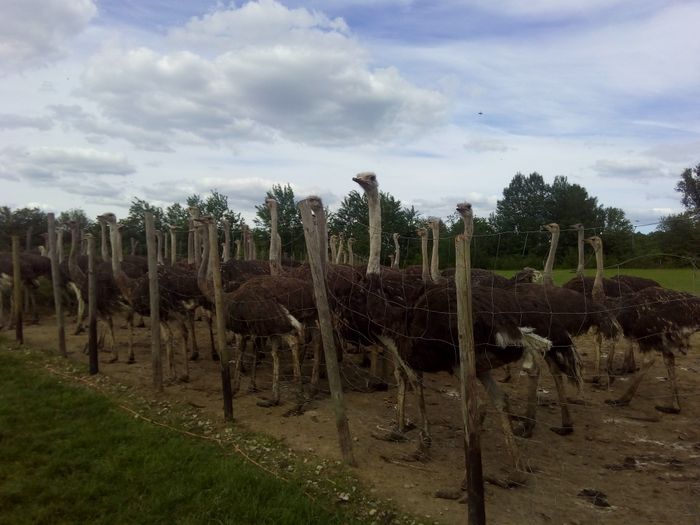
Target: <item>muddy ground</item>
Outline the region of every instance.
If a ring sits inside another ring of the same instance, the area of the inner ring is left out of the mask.
[[[658,358],[629,408],[612,408],[603,401],[620,394],[628,384],[629,378],[616,379],[609,391],[586,384],[580,397],[584,404],[571,405],[576,427],[573,434],[562,438],[548,429],[560,422],[551,378],[544,366],[541,377],[537,428],[532,439],[518,439],[523,455],[534,470],[525,487],[506,489],[486,484],[488,523],[596,524],[659,523],[689,524],[700,523],[700,393],[700,337],[694,336],[692,353],[676,362],[683,409],[680,415],[661,414],[653,406],[666,401],[669,391],[663,362]],[[458,402],[458,381],[448,374],[427,375],[427,404],[433,432],[432,461],[425,463],[403,461],[416,448],[417,430],[409,432],[410,442],[392,443],[374,439],[371,434],[389,426],[394,416],[395,390],[367,393],[346,390],[347,409],[358,464],[357,476],[402,508],[428,522],[465,523],[465,505],[433,496],[437,489],[458,489],[463,476],[461,417]],[[292,382],[283,383],[281,407],[261,408],[255,402],[270,392],[269,355],[264,361],[258,377],[262,393],[246,394],[247,376],[234,402],[236,422],[248,429],[274,435],[301,453],[338,460],[339,453],[331,403],[327,397],[312,401],[302,416],[282,417],[293,406],[294,392]],[[208,336],[204,322],[198,322],[198,340],[202,349],[200,361],[190,363],[190,381],[167,385],[162,396],[193,404],[213,418],[221,418],[220,369],[208,356]],[[136,329],[136,364],[125,364],[128,330],[117,329],[121,363],[101,363],[101,372],[150,393],[151,376],[149,328]],[[489,404],[482,435],[485,473],[499,474],[509,465],[498,420]],[[45,317],[41,324],[25,327],[25,338],[31,345],[54,348],[56,331],[53,320]],[[504,385],[516,412],[522,412],[526,379],[516,371],[511,383]],[[87,357],[81,352],[87,335],[69,335],[67,341],[71,359],[87,364]],[[583,337],[577,341],[589,376],[592,363],[592,339]],[[603,492],[608,506],[598,506],[578,494],[585,489]],[[408,416],[415,421],[418,417],[416,398],[408,393]],[[349,378],[360,367],[349,357],[344,368]],[[182,357],[178,352],[178,370],[182,370]],[[291,375],[291,367],[286,359],[287,374]],[[104,362],[109,354],[101,353]]]

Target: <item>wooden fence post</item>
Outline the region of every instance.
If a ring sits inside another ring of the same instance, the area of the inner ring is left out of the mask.
[[[226,330],[224,314],[222,283],[218,248],[218,234],[216,224],[213,220],[208,226],[209,228],[210,257],[209,262],[212,273],[214,292],[216,321],[217,343],[220,358],[224,412],[224,417],[226,421],[233,421],[233,400],[230,367],[231,356],[226,341]]]
[[[97,341],[97,288],[95,266],[95,244],[93,235],[89,233],[84,236],[87,238],[88,274],[88,343],[89,365],[89,375],[95,375],[99,372]]]
[[[147,256],[149,283],[150,315],[151,323],[151,349],[153,386],[158,391],[163,391],[163,375],[161,355],[160,321],[159,300],[158,269],[156,249],[154,218],[152,212],[145,212],[145,218],[147,249]]]
[[[23,309],[23,293],[21,275],[21,268],[19,242],[19,237],[13,234],[12,241],[13,280],[14,314],[16,341],[22,344],[24,343],[23,334],[23,319],[22,315]]]
[[[465,436],[465,461],[467,476],[467,494],[468,524],[473,525],[484,525],[486,521],[485,514],[483,476],[479,426],[478,402],[476,384],[476,360],[473,333],[472,297],[470,271],[470,244],[473,231],[473,222],[471,206],[467,204],[468,208],[464,216],[465,224],[465,234],[458,235],[455,240],[456,256],[455,275],[459,339],[461,404]]]
[[[343,394],[334,339],[332,320],[327,296],[326,281],[323,264],[324,253],[322,254],[311,208],[307,200],[301,200],[298,205],[301,212],[303,227],[314,288],[315,297],[325,357],[328,380],[335,412],[336,424],[343,461],[350,466],[356,466],[352,448],[352,442],[343,398]]]
[[[59,354],[63,357],[67,357],[66,341],[65,336],[65,324],[62,301],[59,263],[58,259],[57,240],[55,221],[55,216],[52,212],[47,215],[48,221],[48,247],[51,264],[51,274],[58,335],[58,346]]]

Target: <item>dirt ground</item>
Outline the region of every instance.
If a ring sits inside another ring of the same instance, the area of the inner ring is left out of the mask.
[[[676,362],[683,409],[681,415],[660,414],[653,407],[669,395],[665,369],[659,357],[629,408],[612,408],[603,400],[620,395],[630,378],[618,378],[609,391],[586,384],[580,397],[585,403],[571,406],[576,427],[573,435],[562,437],[548,430],[560,421],[553,385],[545,366],[542,370],[537,428],[532,439],[518,439],[524,458],[535,470],[524,487],[508,489],[486,484],[488,523],[597,524],[657,523],[700,524],[700,405],[696,392],[700,391],[700,337],[694,336],[692,353]],[[425,463],[406,462],[401,458],[416,449],[417,430],[410,431],[410,442],[394,443],[377,440],[371,434],[389,426],[394,418],[395,390],[366,393],[346,390],[347,410],[358,464],[356,475],[399,506],[427,522],[466,523],[465,505],[433,496],[437,489],[458,489],[463,476],[461,417],[458,402],[458,381],[447,373],[427,376],[427,404],[433,432],[432,461]],[[242,391],[234,399],[235,418],[248,429],[273,435],[301,453],[332,459],[340,458],[331,402],[327,397],[312,402],[302,416],[282,417],[293,404],[293,384],[285,381],[282,391],[283,405],[272,408],[257,407],[256,400],[270,392],[269,359],[267,355],[258,376],[259,394],[244,393],[249,380],[245,376]],[[164,396],[198,405],[213,418],[222,418],[219,365],[209,358],[208,336],[204,322],[197,322],[201,359],[190,364],[190,382],[166,385]],[[149,328],[136,329],[136,364],[125,364],[128,333],[124,328],[116,330],[122,362],[101,365],[101,372],[125,384],[139,385],[146,391],[151,383]],[[509,464],[502,435],[493,408],[489,405],[482,436],[485,473],[499,473]],[[55,345],[55,326],[52,319],[45,317],[40,325],[25,326],[25,338],[30,344],[50,348]],[[526,378],[514,369],[513,382],[504,385],[516,412],[522,412]],[[81,351],[87,339],[85,334],[66,338],[71,359],[86,363],[88,358]],[[610,506],[602,507],[579,495],[583,488],[603,492]],[[582,337],[578,342],[589,376],[592,363],[592,340]],[[407,415],[414,420],[418,418],[416,398],[409,392]],[[71,318],[67,319],[67,333],[72,333]],[[178,369],[182,370],[182,357],[178,352]],[[348,359],[345,368],[358,367]],[[572,396],[576,395],[572,387],[566,387]]]

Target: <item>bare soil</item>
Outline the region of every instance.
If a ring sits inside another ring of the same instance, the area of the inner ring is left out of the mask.
[[[606,405],[603,400],[619,396],[629,383],[629,378],[618,378],[609,390],[586,384],[579,398],[584,403],[571,406],[576,427],[572,435],[562,437],[548,430],[561,422],[553,385],[545,366],[542,370],[537,428],[532,439],[518,439],[523,456],[534,470],[524,487],[506,489],[486,484],[488,523],[599,524],[655,523],[700,524],[700,405],[697,394],[700,386],[700,337],[693,338],[693,352],[677,361],[677,373],[683,408],[679,415],[661,414],[653,406],[667,401],[670,392],[663,363],[659,357],[629,408],[616,408]],[[374,439],[372,433],[390,427],[394,418],[395,390],[369,393],[346,390],[346,403],[358,466],[356,476],[403,509],[427,522],[466,523],[466,505],[433,496],[438,489],[458,490],[464,475],[461,418],[458,402],[458,381],[447,373],[427,376],[427,404],[433,432],[432,460],[427,463],[406,461],[404,457],[416,449],[417,429],[409,433],[409,442],[393,443]],[[258,375],[259,394],[246,394],[247,376],[234,401],[235,419],[246,428],[275,436],[300,453],[339,460],[338,444],[331,401],[325,396],[311,402],[302,416],[282,417],[294,404],[294,384],[290,381],[283,383],[281,407],[261,408],[255,402],[270,392],[269,356],[265,357]],[[214,418],[222,418],[219,364],[209,358],[208,334],[204,323],[197,322],[200,359],[189,364],[190,378],[188,383],[177,382],[166,385],[164,397],[195,404]],[[121,362],[106,364],[109,354],[101,353],[101,373],[149,393],[151,383],[150,330],[142,327],[136,330],[136,364],[125,364],[128,330],[116,329]],[[509,464],[499,423],[489,403],[482,434],[484,470],[488,474],[502,474]],[[48,348],[55,347],[56,333],[52,320],[44,317],[43,324],[25,327],[25,339],[32,345]],[[526,380],[515,367],[512,382],[503,386],[510,396],[514,411],[522,413]],[[88,338],[84,334],[67,336],[70,359],[87,364],[82,350]],[[581,338],[578,342],[588,376],[592,369],[592,339]],[[602,492],[610,507],[595,506],[591,499],[579,495],[583,489]],[[351,356],[343,364],[348,377],[365,373]],[[414,420],[418,418],[416,397],[409,393],[407,414]],[[176,350],[178,373],[183,370],[181,350]],[[291,380],[291,366],[285,361],[286,374]],[[568,387],[571,397],[578,396],[573,388]]]

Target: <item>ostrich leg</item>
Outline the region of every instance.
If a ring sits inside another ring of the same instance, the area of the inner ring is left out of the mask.
[[[209,315],[205,316],[208,328],[209,335],[210,339],[211,357],[213,361],[217,362],[221,359],[217,351],[214,339],[213,324],[213,317],[210,311]],[[193,322],[194,324],[194,317]]]
[[[634,396],[642,380],[655,361],[655,356],[647,352],[643,356],[643,363],[639,370],[632,379],[628,388],[622,396],[615,400],[606,400],[606,403],[613,406],[628,406],[631,400]]]
[[[672,414],[678,414],[681,410],[676,378],[675,367],[675,357],[673,353],[668,352],[663,354],[664,362],[666,366],[671,390],[671,406],[658,405],[654,408],[660,412]]]
[[[240,390],[241,374],[242,364],[246,349],[247,340],[242,336],[238,334],[235,334],[236,346],[238,350],[238,354],[235,362],[233,374],[232,385],[232,394],[234,395]]]
[[[280,405],[279,377],[280,373],[279,352],[279,342],[278,337],[271,337],[270,340],[271,354],[273,362],[272,393],[271,398],[267,400],[262,400],[257,402],[257,405],[263,407],[268,407]]]
[[[192,337],[192,341],[191,346],[192,346],[192,350],[188,358],[189,360],[194,361],[198,360],[199,356],[198,345],[197,347],[195,332],[195,328],[194,311],[188,310],[185,315],[186,315],[186,323]],[[211,323],[210,317],[208,318],[210,325]]]
[[[524,477],[522,476],[525,470],[514,436],[509,415],[510,411],[507,396],[498,385],[491,375],[489,371],[485,371],[478,374],[478,379],[484,386],[490,398],[495,406],[500,418],[507,449],[513,466],[515,470],[516,479],[512,480],[518,483],[524,483]]]
[[[546,354],[545,359],[554,381],[557,392],[558,400],[560,406],[562,423],[560,427],[550,427],[550,430],[560,435],[567,435],[573,433],[573,421],[569,412],[567,398],[566,400],[565,389],[562,374],[559,368],[554,361],[554,358],[548,354]]]
[[[522,367],[525,371],[528,377],[528,393],[526,413],[524,417],[516,417],[513,419],[518,419],[522,421],[523,425],[514,432],[518,437],[531,438],[536,423],[537,405],[537,392],[540,376],[539,357],[532,349],[526,349]]]
[[[256,381],[257,367],[257,362],[260,355],[262,351],[261,346],[262,342],[260,338],[253,338],[253,341],[249,340],[246,344],[253,344],[253,357],[251,365],[250,379],[250,383],[248,389],[248,393],[254,393],[259,391],[257,385]]]
[[[118,361],[118,349],[116,345],[115,336],[114,331],[113,320],[111,316],[107,316],[106,321],[107,326],[107,330],[109,334],[110,340],[110,349],[112,356],[109,361],[111,363]],[[133,357],[130,353],[129,359],[131,360]]]
[[[300,345],[300,339],[303,340],[303,336],[299,337],[295,336],[285,337],[287,343],[290,347],[292,355],[294,376],[295,381],[297,384],[299,401],[303,401],[304,397],[303,381],[301,368],[300,353],[299,349]]]
[[[182,342],[182,349],[184,368],[184,373],[180,376],[179,380],[183,382],[189,382],[189,357],[188,353],[189,349],[188,338],[188,330],[187,321],[189,312],[186,312],[184,316],[178,318],[178,326],[180,331]]]
[[[633,374],[636,370],[636,365],[634,353],[634,343],[631,341],[629,341],[629,345],[625,353],[625,354],[621,371],[622,374]]]

